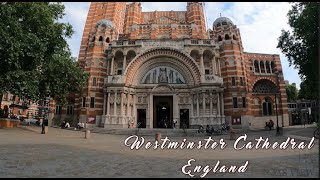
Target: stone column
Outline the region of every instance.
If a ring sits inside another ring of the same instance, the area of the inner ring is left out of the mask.
[[[210,116],[212,116],[213,112],[213,107],[212,96],[212,92],[210,92],[210,97],[209,95],[210,99]]]
[[[107,114],[109,117],[110,113],[110,92],[108,92],[108,96],[107,109]]]
[[[130,93],[127,93],[127,114],[126,114],[129,118],[130,114],[130,109],[131,111],[130,106],[129,96],[131,96]]]
[[[201,75],[204,75],[204,64],[203,59],[203,55],[201,52],[200,57],[200,63]]]
[[[194,94],[191,94],[192,98],[191,99],[191,107],[190,112],[191,110],[191,116],[189,117],[194,117],[194,108],[193,110],[194,106],[194,102],[193,104],[194,98]]]
[[[272,71],[271,65],[271,62],[269,63],[270,73],[274,73]]]
[[[259,72],[261,75],[261,65],[260,61],[258,61]]]
[[[124,93],[122,92],[120,92],[120,109],[121,113],[120,111],[120,116],[123,117],[123,106],[124,108],[123,103],[123,97]]]
[[[104,96],[103,109],[103,115],[106,115],[106,111],[105,113],[106,109],[106,93],[104,90]]]
[[[218,74],[216,64],[216,60],[214,56],[211,61],[212,61],[212,69],[213,73],[211,74]]]
[[[265,72],[266,73],[267,73],[266,64],[266,63],[267,62],[263,61]]]
[[[199,111],[200,107],[199,109],[199,93],[197,91],[197,117],[199,117],[200,116]]]
[[[149,98],[149,127],[152,128],[153,128],[153,97],[150,93]]]
[[[253,61],[253,72],[255,73],[256,72],[255,70],[255,66],[254,62],[256,61]]]
[[[173,116],[173,119],[170,121],[173,121],[175,119],[179,119],[179,115],[180,113],[178,105],[179,99],[177,95],[173,95],[173,104],[172,102],[173,108],[172,107],[173,111],[173,114],[172,112]],[[178,125],[180,125],[180,119],[177,124]]]
[[[220,92],[219,92],[215,95],[219,96],[217,98],[217,108],[218,112],[217,112],[220,117],[221,115],[221,111],[220,98]]]
[[[220,64],[220,60],[216,60],[218,61],[218,68],[219,76],[221,76],[221,71]]]
[[[113,96],[115,96],[114,101],[114,116],[118,115],[116,114],[117,104],[117,91],[115,91],[115,95]]]
[[[137,117],[136,112],[137,114],[136,106],[136,102],[135,104],[136,100],[136,96],[137,95],[133,94],[133,116],[135,117],[134,121],[136,126],[137,122]]]
[[[205,97],[206,93],[205,92],[201,93],[203,94],[203,98],[202,105],[203,111],[202,116],[204,116],[205,115],[206,107]]]
[[[111,70],[110,75],[113,75],[114,73],[114,56],[112,57],[111,66]]]
[[[221,115],[224,116],[224,103],[223,92],[221,92]]]
[[[127,64],[126,59],[126,55],[125,53],[123,63],[123,67],[122,74],[124,74],[126,67]]]

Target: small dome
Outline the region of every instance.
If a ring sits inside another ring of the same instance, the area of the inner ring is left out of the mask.
[[[103,19],[103,20],[98,21],[95,27],[97,28],[99,25],[100,27],[100,25],[114,30],[115,28],[114,24],[111,20],[107,19]]]
[[[235,25],[233,23],[229,18],[225,17],[220,17],[216,19],[213,24],[213,27],[217,27],[223,25]]]

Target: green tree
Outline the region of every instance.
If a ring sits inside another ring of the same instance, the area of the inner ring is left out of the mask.
[[[7,91],[19,96],[20,98],[31,99],[35,101],[43,98],[48,95],[55,98],[58,94],[60,99],[65,99],[70,92],[78,90],[87,82],[88,75],[84,73],[71,56],[70,50],[68,45],[66,39],[71,37],[73,33],[72,26],[68,23],[62,23],[57,21],[64,16],[64,5],[60,3],[38,2],[1,2],[0,7],[0,99],[3,93]]]
[[[298,99],[307,99],[311,100],[315,98],[313,97],[316,97],[316,91],[313,91],[313,90],[309,88],[308,84],[311,84],[307,81],[309,80],[304,80],[306,81],[301,82],[300,87],[300,89],[298,93]]]
[[[286,86],[287,99],[289,103],[290,102],[291,102],[297,99],[298,93],[296,86],[292,84],[290,84]]]
[[[305,94],[303,95],[309,99],[319,99],[319,69],[318,60],[319,56],[318,52],[319,44],[318,40],[319,26],[318,22],[319,16],[319,2],[296,2],[292,4],[292,9],[287,13],[288,19],[288,23],[292,29],[292,32],[283,30],[281,35],[278,40],[278,46],[282,51],[288,59],[290,67],[292,65],[299,70],[299,75],[303,82],[303,87],[302,92],[309,93],[311,94]]]

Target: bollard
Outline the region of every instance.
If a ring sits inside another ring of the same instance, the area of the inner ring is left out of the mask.
[[[236,138],[236,134],[234,129],[232,128],[230,128],[230,140],[235,140]]]
[[[88,129],[86,129],[85,134],[85,139],[91,138],[90,137],[90,130]]]
[[[161,133],[159,132],[158,131],[155,135],[155,140],[159,142],[160,142],[161,138]]]
[[[46,135],[48,132],[49,127],[47,126],[46,125],[44,130]]]

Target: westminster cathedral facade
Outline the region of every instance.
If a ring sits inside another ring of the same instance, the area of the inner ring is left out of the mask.
[[[177,128],[196,128],[200,125],[228,123],[236,128],[263,128],[266,122],[272,119],[275,123],[278,114],[279,126],[289,126],[288,117],[287,100],[281,64],[279,55],[248,52],[244,51],[240,31],[236,24],[226,17],[219,17],[210,25],[210,29],[206,29],[203,4],[199,2],[186,2],[186,11],[162,11],[144,12],[139,2],[91,2],[83,34],[78,61],[84,70],[90,74],[87,86],[79,93],[72,95],[72,99],[69,103],[68,108],[72,107],[72,113],[67,114],[67,108],[53,104],[56,119],[71,118],[74,122],[82,121],[94,127],[109,128],[126,128],[130,125],[146,128],[171,128],[175,119]]]

